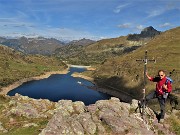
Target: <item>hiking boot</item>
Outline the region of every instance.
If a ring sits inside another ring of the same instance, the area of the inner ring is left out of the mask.
[[[145,107],[145,102],[146,101],[142,100],[138,102],[139,107],[141,108]]]

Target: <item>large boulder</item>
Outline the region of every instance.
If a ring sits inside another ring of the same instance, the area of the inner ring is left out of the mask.
[[[64,101],[59,101],[57,106],[58,110],[52,118],[48,123],[46,127],[42,131],[39,135],[47,135],[66,134],[71,135],[96,134],[103,134],[101,135],[108,134],[136,134],[145,135],[143,134],[153,135],[154,133],[149,127],[148,123],[144,122],[140,114],[132,113],[131,110],[136,108],[135,103],[135,101],[133,101],[134,104],[130,105],[130,104],[120,102],[119,99],[115,98],[111,98],[110,100],[100,100],[95,103],[86,107],[85,107],[83,103],[79,102],[75,102],[63,100]],[[77,109],[77,103],[79,105],[80,105],[78,108],[82,108],[81,109]]]

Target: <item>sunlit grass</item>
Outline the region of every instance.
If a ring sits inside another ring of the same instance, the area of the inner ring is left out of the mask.
[[[9,48],[4,46],[0,46],[0,87],[6,86],[9,84],[11,84],[16,81],[20,79],[26,78],[43,74],[45,72],[61,70],[67,67],[66,66],[64,63],[57,59],[56,58],[38,55],[25,55],[15,51]]]
[[[179,38],[180,32],[180,27],[177,28],[173,29],[172,29],[161,34],[154,38],[152,41],[136,50],[130,53],[123,55],[120,57],[110,58],[98,68],[96,72],[95,71],[95,76],[105,76],[109,77],[113,76],[117,76],[126,80],[126,82],[123,86],[130,87],[142,84],[143,82],[143,77],[144,63],[142,62],[137,62],[136,59],[143,59],[146,49],[148,52],[148,59],[156,59],[156,63],[150,62],[148,62],[147,66],[147,70],[150,76],[154,76],[157,75],[157,71],[160,69],[164,69],[166,71],[166,75],[170,75],[168,74],[174,70],[175,70],[171,76],[171,77],[174,81],[173,85],[173,89],[180,88],[180,36]],[[151,82],[147,80],[146,91],[148,93],[153,90],[155,89],[155,83]],[[113,82],[105,82],[106,86],[108,84],[113,84]],[[118,86],[120,90],[122,86]],[[116,82],[114,82],[114,85],[116,85]]]

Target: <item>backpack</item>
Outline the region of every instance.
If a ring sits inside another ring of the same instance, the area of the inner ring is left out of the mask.
[[[169,80],[170,84],[174,83],[173,82],[173,81],[170,77],[166,77],[166,80],[165,85],[167,85]],[[173,90],[169,91],[169,93],[172,92],[172,91]]]
[[[166,77],[166,80],[165,84],[169,83],[168,82],[169,80],[172,85],[173,81],[170,77]]]

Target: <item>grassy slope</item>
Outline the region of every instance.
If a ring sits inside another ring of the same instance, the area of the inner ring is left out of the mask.
[[[43,128],[45,128],[50,118],[31,118],[31,119],[21,116],[12,115],[5,116],[5,115],[4,111],[8,110],[12,106],[9,106],[10,102],[13,101],[12,98],[6,96],[6,98],[4,95],[0,95],[0,122],[4,124],[1,125],[9,132],[5,133],[2,133],[4,132],[0,131],[0,135],[30,135],[39,134]],[[35,127],[33,126],[27,127],[23,127],[24,124],[28,124],[26,123],[35,123],[39,126]],[[9,119],[10,120],[11,119],[13,118],[14,123],[10,123]],[[8,109],[6,108],[9,107]]]
[[[106,50],[107,48],[111,48],[117,46],[115,45],[126,44],[126,38],[128,37],[123,36],[118,38],[104,39],[96,42],[96,43],[89,45],[86,47],[86,51],[87,53],[92,52],[94,53],[100,51]]]
[[[19,52],[14,51],[14,50],[4,46],[0,46],[0,87],[5,86],[14,82],[20,79],[29,77],[36,76],[48,71],[60,70],[65,68],[65,66],[62,62],[57,60],[57,59],[51,57],[47,57],[38,55],[32,56],[34,55],[27,55],[27,56]]]
[[[174,88],[180,88],[180,75],[179,77],[180,69],[180,36],[179,38],[180,32],[180,27],[174,29],[172,29],[163,33],[160,35],[154,38],[152,41],[131,53],[124,55],[120,57],[112,58],[110,59],[102,65],[101,66],[94,75],[94,77],[101,77],[101,79],[99,78],[98,80],[107,85],[107,84],[117,88],[120,89],[125,88],[123,89],[127,90],[133,87],[136,88],[131,90],[139,89],[138,84],[142,84],[143,70],[143,63],[139,63],[135,60],[138,59],[144,58],[144,54],[145,50],[148,50],[148,57],[150,58],[154,58],[156,59],[156,63],[148,63],[147,67],[150,75],[156,75],[159,69],[163,69],[167,71],[167,74],[174,69],[175,69],[175,71],[172,75],[172,79],[175,80],[173,84]],[[147,88],[148,91],[152,90],[155,86],[150,83],[148,83]],[[115,75],[116,76],[116,80],[112,79]],[[120,83],[120,82],[120,81],[124,83]],[[134,92],[131,94],[135,94]],[[107,80],[110,79],[111,78],[111,80]]]
[[[36,76],[48,71],[62,70],[67,67],[66,66],[65,64],[52,57],[48,57],[39,55],[25,55],[19,52],[14,51],[14,50],[4,46],[0,45],[0,88],[9,84],[13,83],[13,82],[23,78],[28,77]],[[3,128],[4,127],[9,130],[8,133],[4,133],[0,132],[0,135],[2,134],[13,135],[17,134],[18,135],[24,135],[39,134],[41,130],[41,129],[45,128],[46,125],[48,121],[49,120],[45,118],[37,119],[30,119],[23,117],[19,117],[12,115],[8,116],[8,117],[4,116],[4,114],[3,110],[7,109],[7,106],[11,100],[11,98],[6,97],[2,95],[0,95],[0,120],[3,124]],[[22,127],[22,125],[28,123],[35,123],[39,125],[36,127],[30,126],[32,127]],[[13,118],[16,122],[15,124],[9,124],[9,118]]]

